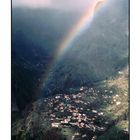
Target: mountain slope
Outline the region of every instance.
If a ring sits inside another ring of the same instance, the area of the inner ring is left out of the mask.
[[[58,139],[62,140],[64,139],[71,140],[69,139],[78,140],[86,140],[84,139],[93,140],[129,140],[128,123],[128,102],[129,104],[128,97],[129,97],[128,92],[128,68],[123,69],[125,70],[118,71],[118,75],[109,80],[104,81],[97,83],[92,87],[82,87],[75,89],[69,89],[69,92],[42,99],[35,102],[25,110],[23,114],[23,118],[16,121],[12,126],[12,135],[14,140],[19,139],[29,139],[40,140],[49,138],[48,134],[52,132],[51,139],[55,139],[55,136],[58,135]]]

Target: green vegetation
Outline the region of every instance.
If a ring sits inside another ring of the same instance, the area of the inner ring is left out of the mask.
[[[66,94],[56,95],[48,98],[50,100],[44,99],[34,102],[32,108],[30,107],[26,117],[24,119],[20,119],[15,123],[13,125],[12,130],[12,135],[14,140],[22,139],[29,140],[33,137],[36,140],[40,140],[45,137],[47,138],[51,137],[53,139],[56,135],[61,136],[61,140],[65,139],[70,140],[77,132],[79,133],[75,140],[84,140],[83,136],[87,133],[87,138],[92,138],[93,134],[89,129],[79,129],[78,127],[66,126],[61,126],[53,130],[51,127],[50,114],[48,117],[46,114],[51,111],[55,115],[54,122],[60,123],[59,120],[62,120],[68,116],[71,116],[71,113],[68,111],[69,105],[77,108],[82,108],[81,114],[85,113],[88,117],[88,119],[94,118],[94,125],[93,125],[96,129],[95,136],[97,136],[97,140],[129,140],[129,110],[128,105],[129,107],[128,94],[128,66],[121,71],[116,76],[111,79],[96,83],[93,87],[86,87],[78,91],[78,87],[76,93],[71,93],[66,96]],[[59,110],[57,107],[61,104],[61,106],[63,103],[65,108],[65,112],[64,109]],[[82,103],[78,103],[74,96],[77,96],[79,101]],[[106,127],[105,132],[99,129]],[[65,101],[68,96],[72,100]],[[90,124],[89,121],[87,121],[87,124]],[[53,134],[50,137],[49,133]],[[56,102],[52,104],[52,101]],[[56,118],[60,118],[59,119],[55,120]],[[74,122],[77,120],[75,118]],[[89,103],[85,105],[85,103]]]
[[[65,140],[71,140],[72,136],[73,136],[74,132],[72,129],[68,128],[62,128],[61,131],[62,135],[67,139]]]
[[[69,31],[81,16],[81,12],[66,11],[46,9],[14,8],[12,16],[12,89],[12,140],[71,140],[72,136],[76,140],[90,140],[94,137],[97,137],[97,140],[129,140],[129,102],[128,83],[129,79],[128,66],[128,4],[128,0],[114,0],[110,6],[99,11],[88,28],[73,41],[67,51],[54,64],[46,77],[46,71],[48,70],[53,57],[54,52]],[[51,123],[62,123],[61,127],[53,128]],[[63,125],[64,121],[68,121],[72,124]],[[60,98],[55,97],[61,94]]]
[[[129,135],[122,132],[122,129],[119,128],[115,126],[113,126],[113,127],[109,129],[106,133],[100,136],[99,136],[98,140],[129,140]]]
[[[108,105],[103,109],[107,118],[114,120],[116,120],[115,123],[115,125],[110,128],[107,132],[99,137],[98,140],[128,140],[129,138],[129,103],[128,85],[128,68],[124,68],[121,75],[115,77],[117,78],[110,80],[107,81],[107,86],[110,88],[115,86],[116,90],[117,89],[115,94],[113,95],[112,100],[110,105]]]
[[[33,136],[32,134],[28,132],[29,133],[23,132],[19,133],[18,135],[12,136],[12,139],[15,140],[21,140],[19,139],[26,140],[65,140],[65,139],[64,135],[63,137],[59,130],[55,129],[51,129],[49,130],[45,132],[44,132],[40,130],[38,130]]]

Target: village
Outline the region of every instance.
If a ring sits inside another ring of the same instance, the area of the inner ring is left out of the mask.
[[[79,136],[83,139],[89,139],[96,140],[96,134],[103,133],[107,129],[110,124],[109,120],[107,118],[106,119],[103,111],[99,109],[99,107],[106,104],[107,103],[112,103],[112,99],[113,91],[111,90],[107,90],[107,89],[103,91],[93,89],[93,88],[80,87],[78,92],[77,93],[69,94],[59,94],[52,97],[48,98],[41,99],[41,103],[38,107],[39,111],[44,112],[44,119],[44,123],[46,119],[47,120],[51,123],[51,127],[60,129],[67,128],[73,129],[75,133],[73,135],[70,140],[78,139],[75,137],[79,137]]]

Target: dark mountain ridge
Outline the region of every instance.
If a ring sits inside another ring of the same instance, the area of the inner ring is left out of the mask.
[[[111,8],[110,7],[106,8],[101,11],[99,10],[97,14],[91,24],[89,28],[74,41],[71,47],[62,58],[51,70],[48,76],[47,81],[44,80],[44,85],[45,85],[40,94],[46,96],[74,87],[86,85],[94,85],[95,82],[103,80],[109,78],[117,72],[118,70],[123,68],[128,62],[128,9],[125,7],[128,5],[128,1],[120,0],[119,1],[115,1]],[[13,8],[12,17],[12,101],[15,102],[20,109],[24,109],[26,105],[30,103],[34,100],[36,100],[36,91],[40,84],[40,80],[42,76],[46,71],[47,65],[51,59],[53,52],[69,30],[73,25],[80,17],[81,13],[70,12],[48,9],[39,9],[17,8]]]

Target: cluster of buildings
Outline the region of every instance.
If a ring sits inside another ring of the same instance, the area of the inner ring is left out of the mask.
[[[92,88],[89,88],[87,89],[83,87],[82,86],[79,90],[79,92],[71,94],[62,94],[51,97],[52,98],[43,99],[44,103],[46,103],[48,109],[47,114],[51,123],[51,126],[57,128],[68,127],[72,127],[80,130],[84,130],[92,132],[103,131],[106,129],[105,125],[102,126],[98,124],[102,124],[106,121],[103,120],[104,113],[101,111],[95,109],[94,104],[93,104],[97,97],[100,91],[96,91]],[[101,97],[105,99],[107,99],[110,97],[106,97],[106,95],[102,95]]]
[[[39,103],[38,101],[36,106],[35,104],[33,109],[36,114],[42,113],[40,115],[42,119],[43,125],[45,124],[45,120],[52,128],[58,128],[62,129],[65,128],[69,128],[75,131],[75,132],[72,137],[73,140],[77,137],[81,136],[81,140],[87,137],[92,136],[92,140],[96,140],[96,134],[105,131],[109,125],[110,121],[106,120],[104,112],[100,110],[101,106],[105,103],[110,103],[118,98],[118,95],[114,95],[112,90],[108,90],[106,89],[100,90],[91,88],[81,87],[79,90],[73,93],[68,93],[55,95],[50,97],[41,99]],[[116,102],[117,105],[121,104],[119,103],[121,102]]]

